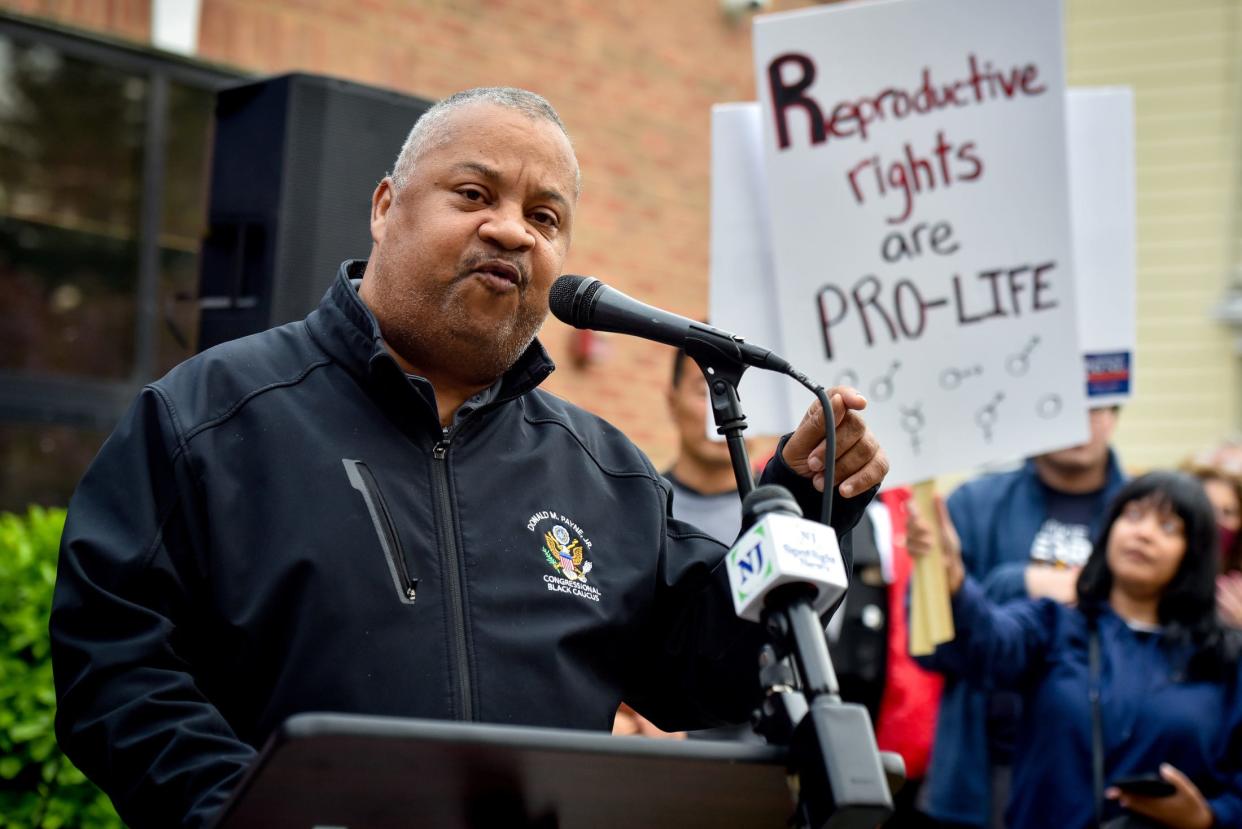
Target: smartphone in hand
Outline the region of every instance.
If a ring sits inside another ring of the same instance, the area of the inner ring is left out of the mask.
[[[1116,779],[1110,784],[1128,794],[1146,797],[1170,797],[1176,792],[1174,785],[1156,774],[1123,777]]]

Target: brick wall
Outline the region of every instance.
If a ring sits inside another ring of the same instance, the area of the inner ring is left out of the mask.
[[[32,17],[137,41],[147,42],[150,38],[151,24],[151,0],[0,0],[0,8]]]

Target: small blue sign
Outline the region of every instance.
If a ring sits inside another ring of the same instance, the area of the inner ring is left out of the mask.
[[[1087,392],[1088,398],[1129,393],[1131,380],[1131,352],[1127,351],[1085,355],[1087,374]]]

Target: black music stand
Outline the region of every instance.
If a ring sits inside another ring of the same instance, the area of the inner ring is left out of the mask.
[[[418,827],[510,827],[519,828],[630,827],[688,829],[695,827],[784,827],[795,804],[786,781],[786,748],[753,744],[620,738],[593,732],[354,715],[304,714],[290,718],[268,744],[219,815],[215,829],[380,829]]]

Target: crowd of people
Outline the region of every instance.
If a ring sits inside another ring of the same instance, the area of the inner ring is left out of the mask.
[[[1019,701],[1013,724],[1004,825],[1012,827],[1118,825],[1156,825],[1179,827],[1235,826],[1242,822],[1242,695],[1237,636],[1220,619],[1213,600],[1220,567],[1216,515],[1200,480],[1181,472],[1155,471],[1126,482],[1109,501],[1088,558],[1078,570],[1070,597],[1024,598],[1004,604],[994,600],[965,564],[966,542],[941,502],[937,522],[951,592],[956,638],[922,660],[929,667],[983,693],[1011,692]],[[909,531],[911,551],[918,556],[929,552],[930,521],[917,516]]]
[[[130,826],[209,826],[270,735],[288,715],[314,710],[580,728],[696,739],[755,739],[744,723],[761,698],[755,660],[764,632],[734,616],[722,560],[741,523],[728,450],[705,437],[706,382],[692,363],[678,354],[667,397],[680,451],[663,475],[616,428],[537,387],[554,367],[535,336],[569,247],[581,176],[565,127],[545,99],[518,89],[476,89],[447,98],[422,117],[372,199],[370,259],[346,262],[319,308],[304,321],[208,350],[144,389],[84,478],[69,507],[50,627],[61,747],[111,797]],[[888,461],[860,414],[867,402],[851,389],[836,389],[830,413],[815,405],[761,466],[760,481],[787,487],[807,514],[816,513],[828,468],[840,489],[832,525],[842,537],[853,588],[827,626],[843,697],[870,710],[880,748],[901,753],[908,773],[891,826],[1242,827],[1242,680],[1237,643],[1242,620],[1242,471],[1236,446],[1173,471],[1127,479],[1110,444],[1118,409],[1093,409],[1089,441],[961,485],[933,516],[917,514],[907,489],[879,491]],[[908,652],[907,598],[913,563],[940,540],[958,636],[916,662]],[[831,414],[837,457],[825,457],[824,420]]]
[[[969,481],[952,494],[938,516],[913,516],[906,534],[911,555],[927,554],[931,532],[939,532],[949,572],[957,637],[920,662],[945,678],[931,765],[919,809],[938,825],[982,827],[1100,824],[1189,827],[1242,825],[1242,677],[1239,654],[1237,529],[1242,480],[1218,455],[1179,471],[1155,471],[1127,482],[1108,442],[1118,414],[1114,408],[1092,410],[1090,442],[1028,460],[1020,470]]]

